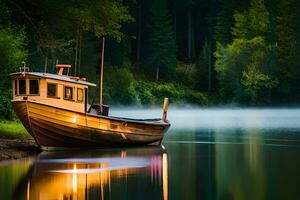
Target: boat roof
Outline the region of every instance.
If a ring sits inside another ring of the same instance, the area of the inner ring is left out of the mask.
[[[72,77],[64,75],[52,74],[48,73],[36,72],[25,72],[25,76],[26,75],[29,75],[37,77],[51,79],[63,81],[79,84],[90,86],[96,87],[96,84],[92,83],[82,80]],[[23,75],[24,73],[20,72],[16,72],[18,73],[13,73],[8,76],[11,77],[15,77],[13,76]]]

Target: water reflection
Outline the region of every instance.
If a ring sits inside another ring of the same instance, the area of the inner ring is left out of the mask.
[[[162,148],[144,148],[136,149],[103,151],[79,152],[68,152],[42,153],[32,165],[29,171],[27,182],[23,183],[23,187],[17,187],[24,191],[24,186],[26,189],[26,195],[16,196],[12,199],[73,199],[126,199],[126,196],[130,196],[130,199],[138,199],[142,196],[150,196],[156,199],[168,199],[168,183],[167,154]],[[14,194],[22,194],[22,192],[18,191]]]
[[[176,116],[170,112],[170,118],[174,117],[174,122],[177,126],[169,131],[165,138],[164,143],[166,150],[153,148],[120,149],[83,152],[42,153],[35,159],[31,158],[4,164],[0,163],[0,199],[108,199],[147,199],[187,199],[191,200],[198,199],[250,200],[255,199],[299,199],[300,167],[300,110],[291,111],[283,110],[248,110],[249,114],[244,110],[237,110],[232,112],[222,111],[218,113],[212,110],[208,112],[202,111],[196,116],[196,111],[192,111],[188,114]]]
[[[300,131],[291,132],[283,131],[260,131],[255,129],[237,130],[226,131],[216,130],[192,132],[177,132],[168,138],[165,145],[169,153],[169,164],[171,167],[169,171],[169,193],[170,199],[237,199],[241,200],[262,199],[298,199],[298,184],[300,181],[300,161],[299,157],[300,153]]]

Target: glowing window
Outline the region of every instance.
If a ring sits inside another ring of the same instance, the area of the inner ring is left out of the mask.
[[[71,87],[65,87],[64,90],[64,99],[69,100],[73,100],[73,88]]]
[[[77,90],[77,101],[79,102],[83,102],[83,89],[79,88]]]

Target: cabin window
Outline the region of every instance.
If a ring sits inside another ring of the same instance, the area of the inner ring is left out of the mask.
[[[83,102],[83,89],[79,88],[77,88],[77,101],[79,102]]]
[[[17,80],[14,80],[14,94],[17,95],[18,93],[17,84]]]
[[[19,79],[19,95],[25,95],[26,93],[26,80],[24,79]]]
[[[73,88],[71,87],[64,87],[64,99],[69,100],[73,100]]]
[[[35,79],[31,79],[33,80],[30,80],[29,85],[30,83],[30,94],[33,95],[38,95],[39,93],[39,80]]]
[[[47,96],[50,97],[57,97],[57,84],[52,84],[48,83],[47,86]]]

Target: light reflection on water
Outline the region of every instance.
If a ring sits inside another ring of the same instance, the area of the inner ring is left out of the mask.
[[[109,199],[113,198],[119,199],[125,197],[124,192],[132,192],[140,196],[143,192],[153,196],[159,199],[163,199],[167,198],[168,192],[167,181],[168,177],[167,172],[167,153],[161,148],[153,148],[149,148],[114,150],[102,150],[83,152],[62,152],[42,153],[28,166],[27,173],[20,177],[20,183],[11,194],[7,194],[10,199]],[[136,191],[136,187],[145,187],[144,191]],[[138,183],[141,178],[145,183]]]
[[[148,160],[144,158],[116,158],[96,159],[90,158],[88,159],[51,159],[39,160],[36,162],[43,163],[49,163],[47,164],[56,163],[79,163],[83,164],[92,163],[105,163],[106,167],[87,168],[73,169],[68,169],[50,170],[49,172],[57,173],[61,173],[82,174],[88,174],[100,172],[105,171],[121,170],[128,169],[132,169],[143,168],[150,165],[151,163],[149,159]]]
[[[299,199],[300,167],[300,110],[249,110],[249,117],[246,110],[218,110],[202,110],[180,111],[171,109],[169,115],[173,127],[167,134],[164,142],[165,150],[161,148],[137,148],[102,150],[83,152],[67,152],[45,153],[40,154],[36,158],[0,164],[0,194],[7,199],[131,199],[225,199],[250,199]],[[132,113],[132,117],[141,116],[155,118],[160,114],[160,110],[155,110],[142,115],[140,110]],[[111,112],[119,115],[130,116],[131,111],[121,110]]]

